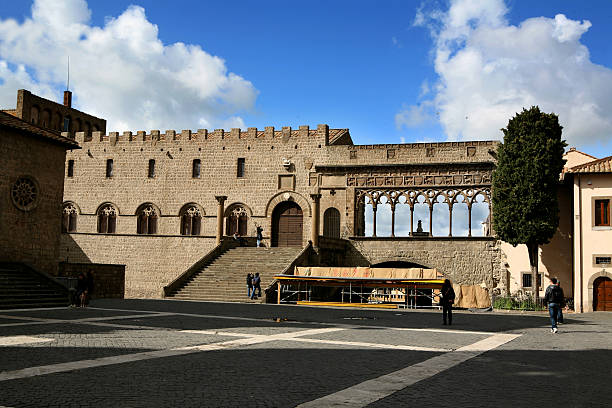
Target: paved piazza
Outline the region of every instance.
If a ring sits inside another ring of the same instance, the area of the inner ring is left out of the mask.
[[[522,406],[612,407],[612,314],[604,312],[580,315],[569,314],[557,335],[550,334],[545,314],[487,313],[456,312],[454,326],[442,326],[439,311],[367,310],[361,309],[148,300],[97,300],[87,309],[49,309],[0,311],[0,407],[315,407],[341,406],[346,407],[453,406],[477,407]]]

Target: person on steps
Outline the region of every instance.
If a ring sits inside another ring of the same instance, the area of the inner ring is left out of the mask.
[[[258,296],[261,297],[261,288],[260,283],[261,285],[261,280],[259,274],[260,273],[255,273],[255,275],[252,282],[253,284],[253,288],[251,296],[251,299],[254,299],[256,291],[258,292]]]
[[[247,273],[246,280],[248,292],[247,297],[251,298],[251,296],[253,289],[253,274],[249,273]]]

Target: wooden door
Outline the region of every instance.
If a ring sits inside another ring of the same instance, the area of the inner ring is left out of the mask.
[[[295,202],[283,202],[276,207],[273,214],[272,246],[287,247],[302,247],[303,218],[303,214],[301,209]]]
[[[336,238],[340,238],[340,213],[335,207],[329,207],[324,213],[324,222],[323,235],[326,237]]]
[[[594,283],[594,311],[612,311],[612,279],[605,277],[601,277],[596,279]]]

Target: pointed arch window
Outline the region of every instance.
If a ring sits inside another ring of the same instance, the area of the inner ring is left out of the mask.
[[[190,235],[195,236],[200,235],[202,214],[199,208],[195,205],[190,205],[185,207],[181,213],[181,235]]]
[[[76,206],[72,203],[66,203],[63,205],[62,218],[62,232],[66,233],[67,232],[76,232],[77,228],[77,224],[78,210]]]
[[[248,222],[248,212],[242,205],[237,205],[229,209],[231,210],[227,217],[226,228],[226,235],[231,236],[236,232],[241,236],[246,236],[248,230],[247,226]]]
[[[137,234],[157,234],[157,223],[159,216],[158,212],[155,207],[151,204],[146,204],[141,206],[137,214],[138,219],[137,230]]]
[[[117,209],[111,204],[106,204],[99,208],[98,215],[98,233],[107,233],[111,234],[116,232],[116,221],[118,213]]]

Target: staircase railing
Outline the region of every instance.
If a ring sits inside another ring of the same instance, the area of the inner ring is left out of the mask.
[[[304,266],[303,264],[308,262],[310,258],[314,251],[311,240],[307,245],[281,273],[281,275],[293,275],[295,266]],[[277,280],[275,279],[264,289],[266,302],[267,303],[270,296],[276,289]]]
[[[169,296],[183,285],[189,279],[203,268],[209,265],[213,260],[217,258],[229,249],[237,247],[237,243],[229,239],[223,239],[220,244],[215,247],[203,257],[197,261],[190,267],[162,289],[162,297],[167,297]]]

